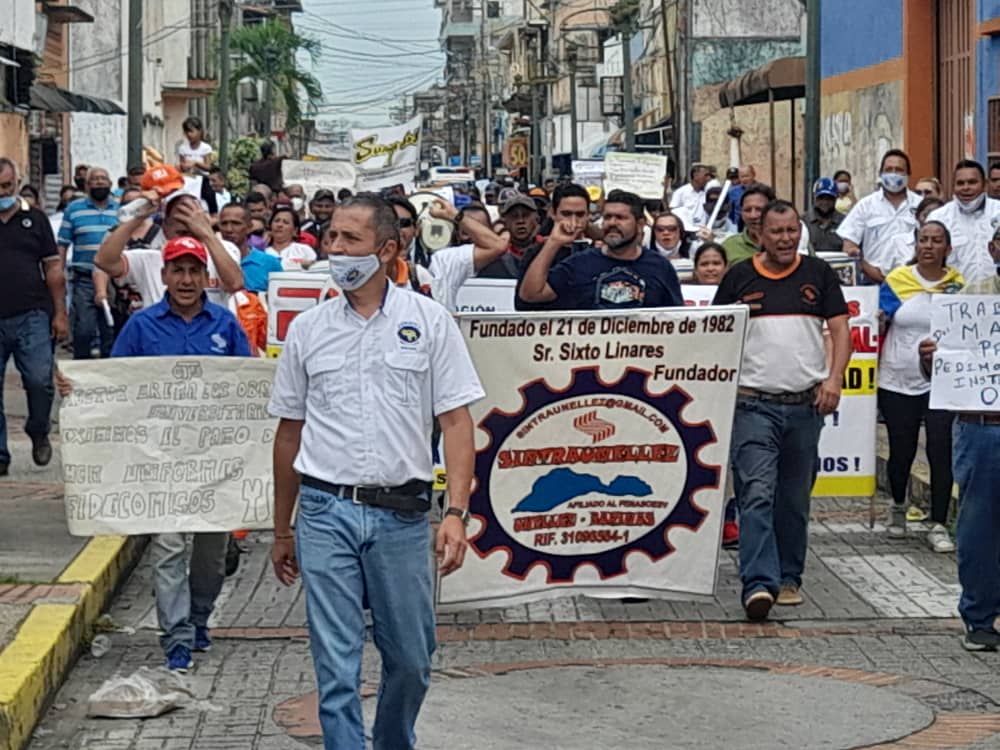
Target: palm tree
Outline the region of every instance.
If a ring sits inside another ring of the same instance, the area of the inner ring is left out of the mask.
[[[242,61],[231,74],[229,95],[234,98],[239,82],[249,79],[264,85],[264,104],[261,114],[262,126],[259,131],[265,136],[270,132],[275,93],[280,95],[287,115],[286,129],[290,130],[298,124],[301,116],[300,93],[304,92],[309,105],[316,105],[322,96],[322,86],[317,78],[297,66],[296,53],[305,52],[314,61],[323,46],[318,40],[300,35],[287,26],[273,21],[239,27],[231,31],[230,50],[241,53]]]

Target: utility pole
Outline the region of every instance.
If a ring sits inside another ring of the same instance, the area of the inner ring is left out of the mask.
[[[223,174],[228,173],[230,81],[230,73],[231,61],[229,48],[230,40],[230,31],[233,11],[232,0],[219,0],[218,8],[220,23],[220,78],[218,104],[219,126],[218,140],[219,148],[219,164]]]
[[[821,57],[821,0],[809,0],[805,3],[807,15],[807,36],[805,138],[805,195],[808,203],[811,203],[812,187],[819,175],[820,166],[819,161],[821,130],[821,93],[820,89],[821,73],[820,65]]]
[[[128,68],[127,114],[127,167],[142,166],[143,112],[143,0],[129,0]]]
[[[622,74],[624,143],[626,151],[630,152],[635,150],[634,109],[631,76],[631,52],[630,47],[632,35],[638,30],[639,0],[619,0],[616,4],[610,8],[610,15],[611,27],[619,32],[622,45]]]
[[[480,0],[480,12],[481,16],[480,33],[480,61],[482,76],[482,117],[483,121],[482,126],[483,141],[482,148],[482,167],[484,177],[488,178],[492,176],[492,138],[490,92],[490,79],[487,56],[486,24],[487,12],[487,0]]]
[[[576,44],[570,43],[567,48],[567,59],[569,67],[570,79],[569,83],[570,87],[569,97],[570,105],[571,143],[571,160],[578,160],[578,134],[577,93],[576,89],[577,85],[576,77],[578,56],[578,52]]]

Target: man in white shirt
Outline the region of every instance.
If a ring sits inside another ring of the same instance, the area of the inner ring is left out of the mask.
[[[452,312],[456,311],[458,293],[463,284],[483,269],[501,257],[508,248],[509,236],[506,232],[499,234],[493,231],[489,214],[483,206],[470,206],[460,211],[444,200],[437,200],[429,210],[432,217],[451,220],[456,226],[456,234],[467,241],[461,244],[440,249],[431,254],[429,270],[434,278],[434,298]]]
[[[982,165],[972,160],[961,160],[955,167],[953,183],[954,187],[954,198],[930,214],[927,219],[943,222],[950,232],[952,249],[947,262],[959,271],[968,283],[992,277],[996,274],[994,262],[989,249],[995,231],[1000,225],[1000,201],[989,197],[986,192],[986,177]]]
[[[696,165],[691,168],[689,182],[673,191],[670,202],[670,209],[684,208],[688,216],[694,217],[702,208],[705,198],[705,190],[712,177],[710,166]]]
[[[430,682],[431,658],[436,646],[429,521],[432,470],[431,437],[434,416],[440,421],[448,473],[449,506],[437,531],[435,549],[442,576],[461,568],[467,545],[465,530],[474,464],[474,430],[468,406],[485,395],[457,325],[445,308],[421,295],[400,290],[388,281],[385,268],[399,255],[399,230],[394,208],[380,197],[360,194],[336,208],[329,231],[331,278],[344,293],[299,315],[290,326],[274,382],[269,412],[280,420],[274,442],[275,541],[271,558],[278,580],[290,586],[301,573],[306,595],[311,648],[318,678],[320,719],[326,748],[366,748],[360,693],[361,662],[365,631],[364,600],[371,608],[375,644],[382,658],[382,676],[372,737],[374,750],[404,750],[415,747],[414,725]],[[297,499],[298,510],[294,532],[291,523]]]
[[[857,202],[836,231],[844,240],[844,251],[849,255],[861,258],[862,271],[870,283],[881,283],[885,277],[898,263],[895,253],[894,237],[903,232],[913,232],[917,227],[915,213],[922,197],[909,190],[910,162],[907,153],[893,148],[883,155],[880,167],[880,189]]]

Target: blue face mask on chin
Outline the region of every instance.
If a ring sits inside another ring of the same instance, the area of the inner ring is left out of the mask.
[[[14,195],[6,196],[0,197],[0,212],[9,210],[17,203],[18,196]]]

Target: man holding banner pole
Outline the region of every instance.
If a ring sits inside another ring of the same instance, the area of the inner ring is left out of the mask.
[[[362,602],[369,602],[383,668],[373,735],[375,750],[404,750],[415,746],[414,726],[430,680],[431,657],[436,645],[428,511],[433,470],[430,442],[434,416],[440,421],[449,476],[449,505],[437,533],[435,549],[442,576],[458,569],[463,564],[474,457],[473,424],[467,406],[485,396],[456,322],[442,305],[389,283],[386,266],[396,259],[401,238],[394,206],[378,196],[363,193],[338,207],[328,230],[330,274],[344,294],[299,315],[291,324],[276,374],[269,411],[280,420],[274,443],[275,533],[272,561],[278,580],[290,586],[301,571],[306,594],[310,642],[317,675],[320,717],[326,750],[361,750],[366,746],[359,690],[365,626]],[[298,512],[294,534],[290,523],[297,499]]]
[[[836,410],[852,348],[847,307],[837,275],[824,261],[797,253],[802,229],[796,208],[781,199],[768,204],[761,215],[761,252],[733,267],[724,275],[713,304],[747,304],[751,311],[740,376],[731,447],[731,461],[740,516],[739,548],[743,606],[751,621],[765,620],[773,604],[795,605],[803,602],[800,592],[807,548],[810,494],[817,475],[819,439],[825,416]],[[823,325],[828,327],[832,344],[832,364],[827,365]]]

